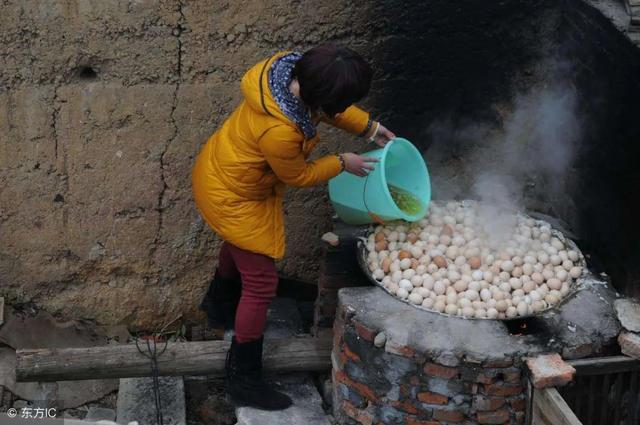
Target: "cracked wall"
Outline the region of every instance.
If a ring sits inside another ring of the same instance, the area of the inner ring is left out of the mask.
[[[366,52],[375,38],[367,27],[367,11],[352,1],[236,1],[204,2],[168,0],[154,1],[11,0],[1,2],[0,25],[0,154],[0,288],[12,302],[33,301],[56,315],[91,319],[101,323],[124,323],[134,327],[153,327],[179,316],[198,318],[197,307],[214,269],[219,241],[199,217],[191,199],[190,168],[201,146],[240,101],[239,79],[249,66],[280,49],[303,49],[330,38]],[[309,280],[316,278],[321,234],[330,229],[331,210],[324,187],[288,191],[286,211],[288,248],[285,260],[278,263],[282,273]],[[321,132],[325,141],[315,155],[355,148],[353,137],[326,129]]]

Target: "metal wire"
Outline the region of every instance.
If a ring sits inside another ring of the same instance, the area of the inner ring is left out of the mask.
[[[162,406],[160,394],[158,358],[166,349],[168,344],[168,340],[162,337],[162,333],[156,333],[151,335],[151,337],[145,337],[146,345],[146,352],[141,348],[138,342],[140,338],[135,338],[136,346],[139,352],[151,360],[151,366],[153,382],[153,387],[156,411],[156,419],[157,425],[163,425]],[[157,351],[157,345],[156,343],[158,338],[162,338],[164,340],[164,346],[160,352]],[[153,342],[153,344],[150,343],[150,338]]]

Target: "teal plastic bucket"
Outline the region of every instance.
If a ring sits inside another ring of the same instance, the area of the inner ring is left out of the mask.
[[[413,144],[404,138],[395,138],[382,148],[365,153],[362,155],[378,158],[380,162],[374,163],[375,167],[366,177],[359,177],[347,172],[343,172],[329,181],[329,193],[332,204],[338,215],[344,222],[355,225],[400,219],[412,222],[425,217],[431,198],[431,191],[429,174],[423,157]],[[388,185],[392,185],[411,193],[421,202],[421,210],[412,215],[400,209],[393,200]]]

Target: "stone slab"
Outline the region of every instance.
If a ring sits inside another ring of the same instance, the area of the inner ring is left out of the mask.
[[[86,421],[92,422],[105,421],[115,421],[116,417],[116,413],[113,409],[91,406],[84,419]]]
[[[623,331],[618,338],[622,353],[630,357],[640,360],[640,335],[633,333]]]
[[[576,372],[575,368],[565,362],[558,353],[543,355],[527,359],[526,364],[530,371],[533,384],[535,388],[546,388],[566,385],[567,383],[571,382]]]
[[[293,399],[294,404],[287,409],[279,411],[267,411],[246,407],[240,407],[236,409],[237,425],[264,425],[268,424],[289,425],[297,425],[301,424],[312,425],[331,425],[322,408],[322,400],[318,391],[308,375],[301,381],[295,378],[293,382],[285,380],[279,383],[278,388],[288,395]]]
[[[136,421],[141,425],[153,425],[157,424],[156,415],[156,408],[153,387],[153,377],[143,378],[121,378],[117,402],[117,412],[116,421],[120,424],[127,424],[132,421]],[[186,409],[183,377],[159,377],[160,397],[162,407],[163,425],[186,425]]]
[[[639,303],[631,299],[619,299],[614,302],[614,307],[616,311],[618,319],[621,323],[623,327],[629,331],[636,332],[640,332],[640,303]]]

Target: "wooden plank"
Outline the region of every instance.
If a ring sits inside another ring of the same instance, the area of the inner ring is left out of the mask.
[[[611,387],[610,381],[612,374],[604,374],[603,377],[603,384],[601,388],[603,392],[601,398],[602,402],[601,407],[600,423],[603,424],[607,423],[607,419],[609,416],[610,407],[609,406],[609,398],[606,396],[610,393]]]
[[[565,361],[575,368],[577,375],[595,375],[624,372],[636,370],[640,370],[640,361],[626,356],[610,356],[612,357],[591,358],[585,359],[571,360]]]
[[[535,389],[533,397],[534,403],[534,411],[533,424],[548,425],[582,425],[582,424],[555,388],[547,388],[543,389]]]
[[[17,349],[16,378],[19,382],[72,380],[152,376],[150,359],[138,351],[135,343],[83,348],[32,349]],[[263,365],[266,371],[277,372],[322,371],[331,370],[331,358],[332,338],[324,336],[319,338],[307,337],[265,341]],[[158,356],[158,366],[160,375],[168,376],[197,375],[223,376],[227,350],[230,344],[226,341],[193,342],[169,343],[165,351]],[[139,341],[140,348],[146,351],[147,347],[145,341]],[[157,343],[157,352],[161,351],[165,344]]]

